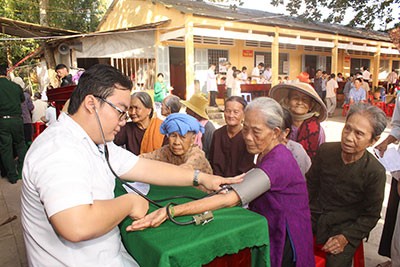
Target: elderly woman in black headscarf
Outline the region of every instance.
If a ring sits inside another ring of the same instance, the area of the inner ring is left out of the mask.
[[[200,132],[204,133],[204,128],[195,118],[189,115],[181,113],[175,113],[168,116],[163,122],[160,127],[161,134],[166,135],[170,143],[152,152],[140,155],[140,157],[161,161],[201,171],[205,173],[212,174],[212,169],[205,156],[205,153],[194,143],[196,134]]]

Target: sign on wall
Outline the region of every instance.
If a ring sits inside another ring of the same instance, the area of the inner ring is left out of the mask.
[[[253,57],[254,55],[253,50],[243,50],[242,52],[242,56],[245,57]]]

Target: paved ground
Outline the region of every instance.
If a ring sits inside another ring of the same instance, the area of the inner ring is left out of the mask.
[[[0,179],[0,224],[4,222],[9,218],[16,215],[18,218],[0,227],[0,266],[13,267],[28,266],[27,264],[24,244],[22,234],[22,229],[20,221],[20,201],[21,181],[14,185],[9,184],[5,178]],[[384,221],[385,220],[381,219],[371,233],[369,240],[364,246],[365,252],[366,267],[374,267],[378,264],[387,260],[387,258],[382,257],[377,254],[377,250]],[[327,141],[339,141],[342,127],[343,127],[344,118],[340,116],[341,109],[336,110],[337,115],[325,122],[323,124],[327,137]],[[382,218],[385,213],[390,186],[390,181],[388,176],[385,195],[386,195],[382,211]],[[390,130],[391,129],[387,128],[383,137],[386,137]]]

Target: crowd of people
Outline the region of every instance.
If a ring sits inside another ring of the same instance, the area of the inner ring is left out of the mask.
[[[71,96],[68,109],[32,143],[26,155],[22,106],[45,110],[39,103],[40,95],[36,95],[33,104],[25,103],[26,97],[19,86],[7,80],[2,69],[0,81],[12,93],[13,102],[0,97],[0,151],[5,175],[13,183],[22,175],[22,222],[29,265],[73,265],[137,266],[135,260],[129,256],[120,240],[118,225],[127,215],[134,221],[126,230],[135,231],[158,226],[168,219],[168,212],[175,217],[233,206],[242,206],[265,217],[269,224],[271,266],[288,266],[305,267],[314,266],[314,245],[319,245],[326,254],[327,267],[351,267],[353,254],[380,218],[386,178],[385,169],[367,149],[375,144],[384,130],[387,122],[385,113],[358,95],[365,80],[357,77],[349,87],[347,103],[351,104],[343,129],[340,142],[326,143],[324,130],[320,123],[333,114],[336,97],[331,96],[343,75],[331,74],[324,87],[325,72],[317,71],[313,86],[303,81],[281,83],[271,88],[269,97],[259,97],[248,103],[236,93],[235,85],[227,78],[228,97],[224,100],[224,117],[226,125],[216,130],[207,113],[207,107],[215,102],[215,94],[210,94],[211,103],[204,95],[199,93],[184,101],[172,95],[163,82],[163,75],[159,75],[153,98],[147,91],[138,91],[131,94],[132,82],[114,67],[98,64],[84,72]],[[114,198],[115,176],[127,181],[166,186],[194,186],[206,192],[221,190],[221,185],[229,185],[227,192],[187,203],[160,209],[148,214],[148,202],[139,196],[128,194]],[[260,63],[250,77],[267,81],[271,79],[270,67]],[[235,81],[246,75],[247,68],[237,71],[227,62],[227,71]],[[388,144],[398,140],[397,126],[389,138],[377,146],[383,155]],[[390,245],[393,262],[399,261],[400,248]],[[394,218],[392,235],[399,232],[400,224]],[[215,64],[209,69],[209,79],[215,81]],[[1,109],[12,103],[15,110],[6,113]],[[397,104],[393,122],[398,122],[400,114]],[[60,68],[60,80],[70,81]],[[392,187],[398,204],[397,183]],[[6,135],[18,140],[10,145]],[[18,168],[15,168],[14,153],[18,156]]]

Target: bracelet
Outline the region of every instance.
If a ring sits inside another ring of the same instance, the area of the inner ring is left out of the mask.
[[[199,170],[195,170],[194,172],[193,181],[193,186],[199,186],[198,175],[199,177],[200,172]]]
[[[174,217],[175,213],[174,206],[173,207],[171,202],[166,208],[167,208],[167,212],[169,216],[170,217]]]

